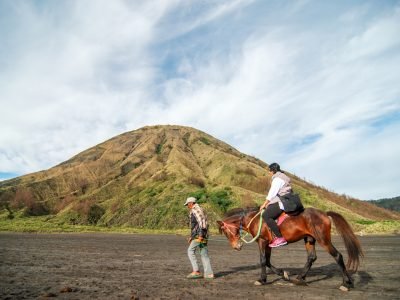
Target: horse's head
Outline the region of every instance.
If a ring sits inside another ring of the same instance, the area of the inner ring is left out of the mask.
[[[236,250],[240,251],[243,245],[243,243],[241,240],[240,231],[239,226],[233,223],[229,223],[225,221],[217,221],[218,226],[220,234],[224,233],[224,234],[228,239],[232,247]]]

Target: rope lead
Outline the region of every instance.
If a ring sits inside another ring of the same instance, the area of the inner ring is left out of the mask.
[[[259,226],[257,234],[252,240],[248,241],[244,238],[250,233],[246,232],[247,233],[243,236],[242,237],[241,233],[240,231],[240,236],[241,240],[247,244],[253,243],[253,242],[259,238],[261,232],[262,224],[262,216],[265,210],[266,209],[263,209],[254,216],[249,223],[250,224],[246,227],[249,228],[254,219],[260,214]]]

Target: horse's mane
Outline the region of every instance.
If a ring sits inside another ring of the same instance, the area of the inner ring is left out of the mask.
[[[242,216],[247,214],[253,212],[259,211],[259,207],[247,207],[245,208],[235,208],[228,211],[224,214],[224,222],[227,222],[229,218],[229,222],[237,222]],[[219,228],[219,233],[222,234],[222,229],[220,225]]]
[[[226,212],[224,215],[225,218],[231,217],[238,216],[246,215],[247,213],[254,212],[259,210],[259,207],[248,207],[244,208],[234,208]]]

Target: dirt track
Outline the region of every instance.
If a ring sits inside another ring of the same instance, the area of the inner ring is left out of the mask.
[[[59,299],[194,299],[320,299],[400,299],[400,236],[360,237],[366,255],[358,273],[354,274],[355,289],[345,293],[338,289],[342,281],[339,269],[333,259],[317,246],[318,258],[307,278],[308,286],[295,286],[278,278],[269,272],[268,284],[264,286],[254,286],[253,282],[259,277],[258,250],[255,244],[245,246],[241,252],[233,251],[223,236],[213,236],[209,246],[212,265],[217,278],[211,281],[202,279],[189,280],[184,277],[191,271],[186,254],[186,246],[185,237],[170,235],[86,234],[22,234],[0,233],[0,299],[33,299],[53,296]],[[272,261],[274,265],[287,269],[292,274],[298,273],[306,261],[306,254],[303,243],[299,242],[273,251]],[[335,237],[334,244],[346,257],[342,241]]]

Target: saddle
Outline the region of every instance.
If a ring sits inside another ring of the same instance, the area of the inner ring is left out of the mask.
[[[281,214],[276,220],[276,222],[279,227],[287,218],[288,218],[292,216],[296,216],[303,212],[304,210],[303,208],[303,210],[295,212],[287,213],[284,211],[283,210]]]
[[[283,211],[281,214],[276,220],[277,225],[280,226],[286,219],[290,217],[290,216]]]

